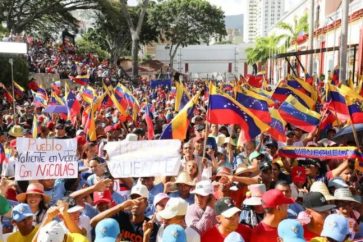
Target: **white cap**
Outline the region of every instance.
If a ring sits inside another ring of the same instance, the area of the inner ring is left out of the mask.
[[[173,198],[170,198],[165,207],[164,210],[163,210],[158,213],[161,218],[166,219],[170,219],[177,216],[183,216],[186,214],[188,206],[188,204],[184,199],[177,197]]]
[[[137,141],[138,140],[138,136],[137,135],[133,133],[129,133],[129,135],[128,133],[125,139],[127,141]]]
[[[66,233],[65,229],[62,227],[60,223],[55,221],[51,221],[51,222],[45,225],[44,227],[40,228],[38,236],[38,242],[63,242],[64,240],[64,236]]]
[[[136,184],[136,185],[132,187],[130,195],[132,195],[136,194],[141,196],[142,197],[148,198],[149,194],[149,192],[146,186],[142,184]]]
[[[213,188],[212,184],[210,180],[202,180],[196,184],[195,189],[190,193],[195,194],[197,194],[203,196],[207,196],[211,194],[213,194]]]
[[[76,132],[76,136],[78,136],[82,133],[86,134],[85,133],[85,131],[80,129],[81,130],[77,130]]]
[[[72,213],[76,212],[81,211],[85,208],[81,207],[83,206],[77,205],[75,206],[74,206],[68,209],[67,211],[68,213]]]
[[[159,193],[154,197],[153,204],[154,208],[158,203],[164,199],[169,199],[170,197],[165,193]]]

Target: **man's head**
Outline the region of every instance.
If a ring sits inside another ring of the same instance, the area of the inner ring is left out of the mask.
[[[107,189],[103,192],[94,192],[93,196],[94,200],[94,204],[100,212],[102,212],[108,209],[112,206],[112,196],[110,190]]]
[[[193,146],[191,142],[187,142],[183,144],[183,155],[186,156],[191,156],[193,154],[194,150]]]
[[[322,229],[321,236],[329,238],[334,240],[335,241],[341,242],[346,240],[349,234],[349,226],[347,218],[342,215],[336,214],[332,214],[327,216],[324,222],[323,231]]]
[[[288,198],[291,198],[291,190],[290,186],[287,181],[283,180],[280,180],[276,182],[275,189],[280,190],[283,194],[285,196]]]
[[[33,218],[33,214],[29,205],[24,203],[20,203],[13,208],[12,217],[13,223],[15,223],[18,229],[22,235],[26,235],[30,234],[33,229],[33,224],[32,226]]]
[[[200,208],[205,209],[210,199],[215,199],[212,197],[213,192],[213,188],[212,183],[208,180],[204,180],[197,183],[194,191],[190,193],[196,194],[195,195],[195,202]]]
[[[278,235],[280,239],[284,242],[305,242],[304,235],[304,231],[302,226],[298,220],[294,219],[286,219],[282,221],[281,221],[278,226]]]
[[[234,231],[238,228],[239,220],[239,215],[241,211],[239,208],[235,207],[233,202],[231,198],[229,197],[225,197],[218,200],[215,205],[216,218],[219,225],[223,227],[226,230],[230,231]]]
[[[325,219],[329,214],[330,211],[334,208],[335,208],[335,205],[329,205],[327,201],[323,194],[319,192],[308,192],[303,198],[303,206],[305,207],[306,211],[314,222],[322,224]]]
[[[170,198],[166,193],[158,193],[154,198],[153,205],[155,208],[156,213],[157,213],[163,210],[165,207]]]
[[[134,215],[140,215],[144,214],[146,209],[148,205],[148,200],[149,192],[146,186],[142,184],[136,184],[136,185],[132,187],[130,195],[131,199],[142,198],[142,202],[138,203],[131,208],[131,213]]]
[[[57,123],[55,127],[56,131],[56,137],[64,137],[66,132],[65,130],[65,126],[64,123]]]
[[[67,234],[65,229],[64,228],[59,222],[55,221],[51,221],[39,230],[38,239],[37,241],[42,242],[63,242],[66,235]]]
[[[146,186],[148,190],[151,190],[153,188],[154,184],[155,177],[141,177],[140,180],[142,184]]]
[[[176,179],[175,183],[177,186],[178,191],[181,197],[183,198],[187,198],[190,194],[191,189],[194,187],[194,184],[191,178],[188,173],[184,172],[181,172]]]
[[[274,215],[277,219],[283,220],[287,217],[287,213],[288,205],[294,202],[292,199],[285,196],[282,191],[276,189],[272,189],[265,192],[262,196],[262,205],[265,210],[265,213]]]
[[[164,210],[160,211],[158,214],[161,218],[165,220],[165,222],[166,226],[170,224],[178,224],[182,225],[183,224],[185,215],[188,207],[188,204],[184,199],[176,197],[178,198],[170,198],[165,207]]]

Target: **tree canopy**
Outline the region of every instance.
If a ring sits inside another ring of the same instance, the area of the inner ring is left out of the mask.
[[[169,50],[170,62],[170,66],[173,67],[173,62],[176,52],[179,47],[183,47],[194,44],[207,43],[213,38],[222,39],[220,38],[226,35],[224,17],[224,13],[221,9],[216,7],[205,0],[167,0],[155,5],[150,9],[150,16],[149,21],[156,27],[160,34],[159,38],[167,43]]]
[[[278,47],[278,45],[283,36],[279,36],[271,35],[273,36],[261,37],[256,39],[254,47],[250,47],[246,49],[248,64],[253,64],[259,62],[263,64],[270,58],[273,53],[279,52],[285,47]]]

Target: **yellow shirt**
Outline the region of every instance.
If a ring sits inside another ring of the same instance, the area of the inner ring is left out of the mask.
[[[38,230],[38,226],[36,226],[31,233],[25,236],[21,235],[22,234],[18,231],[17,231],[13,233],[8,237],[7,242],[28,242],[32,241],[33,238]]]
[[[84,236],[78,233],[67,233],[67,237],[66,242],[89,242],[89,240]]]

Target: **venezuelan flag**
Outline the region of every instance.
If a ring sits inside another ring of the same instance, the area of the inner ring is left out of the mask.
[[[50,100],[48,104],[51,105],[65,105],[64,102],[56,93],[52,92],[51,95]]]
[[[236,100],[245,107],[247,108],[257,116],[259,117],[261,121],[267,123],[271,122],[271,117],[269,111],[267,102],[264,101],[256,98],[257,95],[252,92],[247,92],[247,90],[243,89],[240,90],[242,91],[237,91],[236,96]]]
[[[175,111],[177,111],[177,112],[181,109],[188,103],[190,99],[188,94],[183,84],[178,82],[175,82],[176,89],[175,106]]]
[[[194,96],[172,120],[167,126],[164,130],[160,137],[160,139],[175,139],[184,140],[186,137],[187,132],[189,124],[193,114],[194,108],[197,103],[200,94],[199,93]]]
[[[316,101],[318,97],[318,94],[315,88],[310,84],[298,78],[296,78],[287,81],[287,85],[290,86],[295,89],[300,91],[300,92],[304,93]]]
[[[32,136],[35,140],[38,136],[38,122],[36,116],[36,115],[33,116],[32,131]]]
[[[68,111],[68,119],[75,121],[76,116],[80,113],[81,109],[81,105],[78,100],[77,100],[75,95],[73,92],[69,92],[68,96],[67,97],[66,104]]]
[[[345,96],[343,95],[337,87],[330,84],[327,84],[326,89],[327,87],[327,94],[326,96],[328,105],[327,108],[336,114],[337,118],[343,121],[345,121],[349,119],[349,111],[347,105]]]
[[[292,95],[290,95],[281,105],[279,109],[279,112],[282,118],[287,122],[307,132],[311,132],[315,130],[315,129],[318,125],[320,121],[320,114],[314,111],[308,109],[303,105]]]
[[[277,109],[272,108],[268,111],[270,111],[271,117],[272,119],[270,123],[269,122],[270,128],[268,131],[268,132],[271,136],[271,137],[277,141],[283,142],[287,142],[286,141],[285,129],[286,123],[282,118]]]
[[[352,99],[348,98],[347,100],[348,102],[348,108],[350,115],[351,122],[354,124],[363,123],[363,104],[362,100],[356,99]]]
[[[37,107],[43,107],[47,106],[47,100],[45,99],[44,94],[43,92],[39,92],[40,89],[39,88],[37,92],[33,92],[32,90],[33,98],[33,104]]]
[[[145,113],[144,113],[143,117],[146,123],[147,127],[148,140],[150,140],[154,139],[154,130],[153,119],[152,110],[154,109],[152,105],[150,104],[146,104],[144,109]]]
[[[321,119],[319,126],[319,130],[321,130],[323,132],[327,132],[328,130],[328,129],[332,128],[335,121],[337,120],[333,113],[329,110],[327,110],[327,111],[323,116]]]
[[[293,95],[295,98],[299,100],[299,102],[310,109],[314,109],[315,103],[315,101],[307,95],[304,93],[296,89],[289,86],[282,82],[280,82],[280,84],[276,88],[272,96],[272,99],[276,99],[277,100],[282,104],[289,95]]]
[[[19,84],[14,81],[13,80],[14,87],[14,91],[15,97],[21,98],[24,94],[24,88],[19,85]]]
[[[81,96],[84,101],[90,104],[93,102],[95,97],[96,97],[96,93],[94,89],[92,87],[88,86],[86,87],[84,87],[81,91]]]
[[[5,152],[5,150],[2,144],[0,142],[0,164],[2,164],[7,160]]]
[[[75,77],[70,77],[70,79],[79,84],[84,86],[88,85],[89,81],[89,76],[87,75],[78,75]]]
[[[217,89],[212,83],[209,88],[210,94],[209,101],[209,105],[207,113],[207,119],[210,123],[219,124],[236,124],[240,125],[242,130],[244,133],[244,139],[248,141],[254,138],[261,133],[269,129],[269,126],[263,122],[256,116],[247,108],[243,106],[237,101],[231,97]]]
[[[123,115],[127,114],[127,109],[122,106],[118,100],[118,99],[115,95],[114,90],[110,87],[106,86],[103,82],[103,87],[107,95],[109,96],[113,103],[116,107],[119,112]]]

